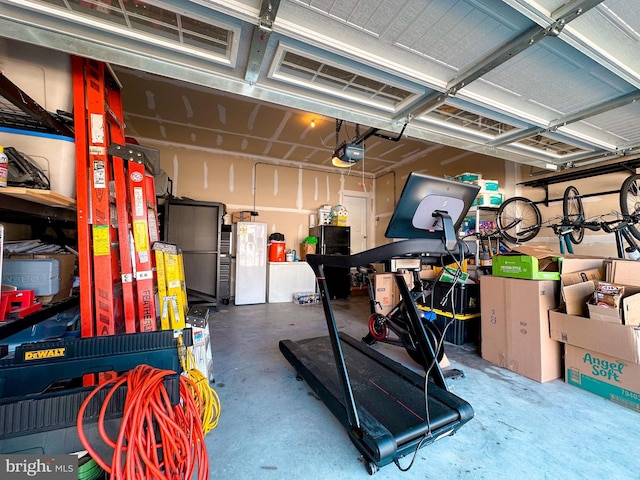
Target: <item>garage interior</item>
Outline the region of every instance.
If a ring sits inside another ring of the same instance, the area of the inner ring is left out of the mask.
[[[327,0],[142,1],[2,0],[0,4],[0,65],[5,76],[60,122],[75,114],[71,58],[85,58],[106,65],[122,93],[122,127],[127,138],[155,155],[162,176],[155,177],[161,228],[180,218],[176,243],[185,244],[207,236],[205,229],[227,227],[235,243],[239,220],[265,224],[266,234],[283,234],[286,250],[300,258],[303,243],[329,207],[348,206],[349,253],[356,254],[394,242],[384,235],[410,173],[449,178],[471,174],[498,185],[501,202],[516,196],[532,200],[542,214],[543,229],[525,245],[561,256],[558,236],[549,227],[563,217],[563,193],[569,185],[579,190],[587,221],[620,218],[619,188],[639,166],[640,15],[633,0],[459,0],[400,0],[339,2]],[[607,399],[567,383],[567,353],[547,322],[541,340],[555,343],[558,374],[528,374],[527,368],[500,351],[496,361],[487,360],[489,303],[502,301],[478,287],[478,303],[471,339],[444,342],[448,389],[471,405],[475,416],[453,436],[441,439],[397,460],[408,477],[531,478],[627,478],[639,470],[640,462],[624,452],[638,424],[640,372],[622,388],[627,402]],[[198,278],[207,292],[214,384],[221,406],[220,423],[205,437],[211,478],[358,478],[370,467],[314,389],[296,379],[296,372],[277,348],[280,341],[326,335],[323,306],[272,300],[283,285],[293,288],[289,278],[239,285],[234,252],[215,252],[211,275]],[[30,206],[32,197],[0,193],[0,223],[5,224],[5,241],[24,240],[35,232],[23,218],[54,215],[67,227],[76,222],[76,184],[49,164],[52,184],[72,201],[69,205]],[[332,300],[337,328],[359,340],[368,332],[370,311],[361,276],[351,269],[349,292]],[[588,230],[573,252],[605,266],[620,255],[613,233]],[[471,276],[527,306],[527,294],[504,276],[481,280],[479,254],[474,254]],[[378,342],[372,348],[420,375],[425,371],[403,348]],[[347,168],[334,167],[331,160],[343,145],[363,146],[364,157]],[[168,212],[195,205],[217,212],[203,222]],[[553,310],[563,304],[559,271],[555,280],[516,280],[527,285],[554,285]],[[632,352],[603,351],[629,372],[640,362]],[[475,224],[492,221],[497,206],[476,207],[467,215]],[[235,296],[240,289],[263,290],[264,299],[241,304]],[[5,121],[0,130],[0,143],[9,147],[14,132]],[[376,476],[384,479],[402,473],[393,465],[382,465]],[[11,436],[0,440],[1,452],[14,453]],[[229,273],[228,284],[220,283],[222,263]],[[639,330],[621,323],[633,340]],[[514,309],[508,322],[525,322]],[[627,290],[633,292],[635,273],[631,270]],[[602,456],[602,447],[621,454]],[[286,261],[290,269],[307,266]]]

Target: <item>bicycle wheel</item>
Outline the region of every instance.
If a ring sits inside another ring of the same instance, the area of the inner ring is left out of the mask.
[[[569,233],[569,237],[572,243],[576,245],[582,242],[584,235],[584,228],[581,224],[584,219],[584,210],[580,195],[576,187],[570,186],[565,189],[563,197],[563,213],[564,221],[574,225],[572,229]]]
[[[625,179],[620,190],[620,205],[622,214],[630,219],[630,222],[628,226],[629,231],[638,239],[640,239],[640,231],[636,225],[640,220],[640,174],[633,174]]]
[[[508,241],[513,243],[524,242],[531,240],[537,235],[541,228],[542,220],[540,211],[536,205],[528,199],[523,197],[512,197],[501,204],[496,213],[496,225],[501,235]]]

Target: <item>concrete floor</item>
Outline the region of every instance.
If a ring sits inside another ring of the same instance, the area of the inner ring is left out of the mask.
[[[448,381],[451,391],[474,406],[475,417],[454,434],[421,449],[412,468],[403,474],[393,463],[384,467],[372,478],[495,479],[631,479],[640,476],[640,457],[636,452],[640,438],[640,414],[558,380],[540,384],[482,360],[473,345],[458,346],[445,343],[447,355],[453,367],[464,371],[466,376]],[[296,381],[296,373],[279,351],[278,342],[282,339],[301,339],[327,334],[321,305],[278,303],[244,306],[224,306],[210,316],[216,389],[222,404],[219,426],[206,437],[213,479],[346,479],[369,478],[358,452],[349,439],[345,430],[304,382]],[[353,297],[349,300],[338,300],[333,303],[339,330],[360,339],[367,331],[368,305],[365,297]],[[377,344],[380,351],[418,371],[417,365],[398,347]],[[403,467],[409,464],[410,458],[404,457],[400,462]]]

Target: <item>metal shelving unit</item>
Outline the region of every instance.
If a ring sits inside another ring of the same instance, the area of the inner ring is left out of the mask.
[[[478,231],[479,227],[480,221],[482,217],[490,214],[492,219],[494,218],[496,212],[499,206],[474,206],[469,210],[468,214],[473,214],[475,218],[475,230]],[[480,256],[481,252],[480,243],[482,241],[478,238],[475,239],[476,245],[475,263],[478,267],[480,264]]]
[[[619,172],[627,172],[630,174],[636,173],[636,169],[640,168],[640,154],[629,158],[619,158],[580,167],[566,169],[558,172],[547,173],[532,177],[531,179],[518,183],[520,185],[537,188],[544,188],[545,192],[545,200],[535,203],[542,203],[546,206],[552,201],[558,201],[563,199],[549,199],[548,186],[554,184],[573,181],[596,176]],[[581,194],[583,198],[596,195],[617,194],[620,190],[614,190],[605,192],[599,192],[592,194]]]
[[[12,186],[0,188],[0,222],[31,226],[33,231],[43,232],[51,226],[59,238],[64,238],[63,229],[75,229],[77,225],[76,206],[75,200],[50,190],[33,189]],[[73,129],[60,116],[49,113],[0,72],[0,127],[12,131],[26,131],[73,137]],[[0,340],[10,336],[78,305],[79,301],[78,295],[74,295],[62,301],[45,306],[41,310],[19,319],[0,322]]]

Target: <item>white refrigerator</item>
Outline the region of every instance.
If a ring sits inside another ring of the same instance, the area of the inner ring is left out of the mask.
[[[237,222],[236,227],[236,256],[235,289],[235,305],[266,303],[267,244],[267,224],[258,222]]]

